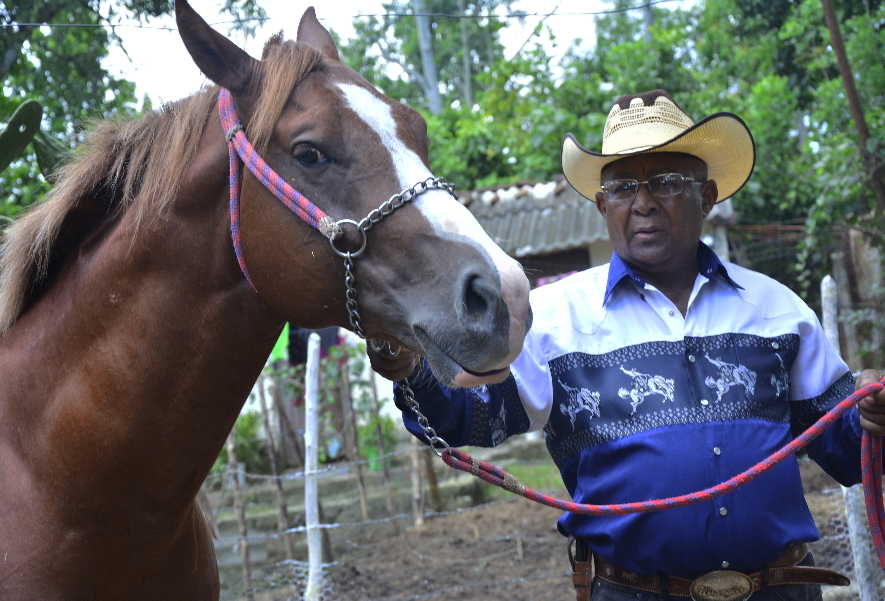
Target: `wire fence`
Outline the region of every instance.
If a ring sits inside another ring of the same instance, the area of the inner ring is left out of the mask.
[[[389,513],[384,482],[379,472],[368,471],[363,475],[368,493],[368,520],[362,515],[358,498],[357,470],[368,463],[364,460],[337,464],[317,471],[326,559],[320,567],[323,581],[318,600],[357,599],[371,601],[411,601],[439,599],[487,600],[527,598],[526,590],[534,591],[531,599],[569,599],[572,593],[564,538],[554,531],[557,512],[506,494],[460,472],[449,470],[431,454],[441,498],[439,506],[433,507],[425,477],[421,489],[423,527],[417,528],[412,496],[414,471],[409,462],[410,449],[397,449],[382,458],[389,463],[390,484],[395,492],[394,513]],[[250,473],[242,490],[247,535],[239,537],[230,482],[207,487],[208,511],[217,530],[216,549],[223,586],[222,600],[284,601],[304,599],[308,576],[306,529],[304,522],[304,470],[280,475],[290,521],[284,530],[278,524],[271,476]],[[853,576],[852,549],[841,488],[812,462],[804,458],[800,462],[806,484],[806,499],[820,529],[821,539],[811,545],[817,564]],[[555,473],[541,440],[510,441],[498,449],[486,450],[484,458],[506,466],[527,466]],[[845,601],[859,599],[855,588],[826,587],[825,601]],[[241,544],[249,545],[250,577],[248,585],[243,575]],[[885,597],[885,581],[871,583],[881,599]],[[410,578],[404,580],[400,570],[405,561],[415,562],[409,566]],[[292,556],[287,556],[285,538],[292,543]],[[444,585],[434,585],[443,573],[448,580]],[[565,494],[548,487],[548,493]],[[430,455],[424,447],[417,452]]]

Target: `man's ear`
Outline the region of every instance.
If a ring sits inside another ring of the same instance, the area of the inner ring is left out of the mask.
[[[596,202],[596,207],[599,213],[605,218],[607,211],[607,207],[605,203],[605,195],[602,191],[598,191],[595,196]]]
[[[704,182],[702,189],[702,202],[701,206],[704,216],[708,215],[718,200],[718,189],[715,180],[708,180]]]

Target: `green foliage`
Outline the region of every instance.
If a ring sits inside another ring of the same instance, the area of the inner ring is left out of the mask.
[[[38,99],[44,107],[42,127],[42,150],[53,149],[57,156],[82,141],[82,131],[90,121],[117,116],[133,116],[150,108],[150,102],[136,98],[134,83],[110,74],[102,65],[111,45],[120,43],[120,39],[109,24],[121,21],[139,20],[172,12],[173,3],[167,0],[3,0],[0,4],[0,25],[6,25],[0,38],[0,80],[2,87],[0,98],[0,115],[7,115],[26,98]],[[51,186],[41,174],[37,153],[33,145],[0,176],[0,216],[14,217],[46,194]],[[255,0],[226,0],[225,9],[238,18],[239,29],[248,32],[258,22],[243,20],[264,15]],[[17,23],[74,23],[86,26],[70,27],[42,27],[22,26]],[[52,162],[44,152],[43,163]]]
[[[389,95],[415,107],[427,108],[426,96],[420,82],[422,70],[415,18],[406,15],[415,12],[412,3],[404,0],[396,0],[382,4],[387,16],[358,19],[354,21],[355,37],[339,46],[339,51],[344,61]],[[472,18],[464,20],[445,16],[459,13],[459,0],[425,0],[425,12],[430,14],[430,25],[436,66],[446,106],[461,102],[466,79],[462,67],[463,54],[467,53],[471,69],[471,82],[474,87],[481,85],[477,78],[489,71],[496,62],[502,58],[503,48],[497,34],[506,23],[496,18]],[[490,15],[498,8],[508,9],[512,0],[464,0],[465,13],[471,15]],[[461,25],[466,29],[467,47],[462,46]]]
[[[340,412],[340,399],[342,379],[347,377],[352,406],[357,422],[357,443],[361,457],[372,460],[377,454],[377,443],[376,423],[380,418],[387,453],[393,451],[398,443],[394,433],[398,427],[391,419],[377,416],[372,395],[371,382],[367,379],[365,342],[351,344],[344,342],[329,349],[328,355],[321,359],[319,376],[320,386],[318,391],[320,434],[319,460],[323,463],[338,460],[343,446],[342,433],[343,425],[337,422]],[[292,397],[301,399],[304,395],[306,365],[293,366],[276,364],[265,368],[267,373],[288,387]]]
[[[265,448],[265,441],[259,437],[262,421],[261,414],[257,412],[243,412],[236,421],[234,428],[234,450],[238,462],[244,464],[246,473],[265,474],[270,472],[270,467]],[[211,473],[219,473],[227,469],[229,456],[225,445],[214,464]]]
[[[380,458],[380,448],[378,432],[379,424],[381,429],[381,438],[384,444],[384,450],[387,455],[383,460],[389,468],[392,463],[392,458],[388,455],[396,448],[398,439],[396,434],[402,427],[389,416],[370,414],[363,418],[367,420],[358,426],[358,444],[361,457],[368,460],[368,466],[371,471],[380,471],[382,467],[382,462]]]
[[[745,119],[757,142],[757,159],[753,178],[732,200],[743,224],[805,223],[806,239],[793,252],[796,259],[771,273],[813,301],[833,247],[846,227],[860,228],[881,248],[885,243],[881,229],[885,208],[876,202],[861,153],[819,0],[707,0],[686,10],[651,7],[652,25],[647,29],[643,10],[631,10],[597,17],[595,47],[589,54],[571,46],[560,61],[552,61],[549,49],[560,42],[542,28],[517,56],[506,59],[500,51],[475,70],[475,103],[469,107],[457,102],[455,75],[440,77],[448,93],[442,114],[425,116],[428,122],[431,168],[464,190],[524,180],[548,180],[559,175],[562,135],[571,131],[589,149],[600,149],[603,122],[615,96],[660,88],[668,90],[694,119],[719,111],[732,111]],[[870,131],[869,160],[880,182],[885,178],[885,67],[882,31],[885,13],[881,0],[838,0],[834,5]],[[414,21],[406,19],[390,29],[383,23],[363,24],[368,37],[352,43],[359,54],[354,63],[369,79],[420,108],[427,104],[407,72],[394,80],[387,74],[414,49]],[[448,67],[456,70],[458,61],[444,49],[458,36],[452,30],[433,36]],[[636,4],[627,0],[614,0],[616,9]],[[356,53],[344,52],[345,59],[353,61]],[[414,52],[407,59],[417,66]],[[498,36],[493,27],[486,35]]]

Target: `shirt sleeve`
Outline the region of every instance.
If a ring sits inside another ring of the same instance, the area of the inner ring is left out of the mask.
[[[799,350],[791,371],[791,426],[794,437],[802,432],[854,391],[854,380],[847,366],[829,342],[815,314],[803,303],[802,317],[799,327]],[[807,447],[808,455],[836,480],[847,487],[860,481],[860,427],[858,409],[854,406]]]
[[[447,388],[434,378],[425,359],[416,374],[408,379],[421,411],[439,436],[451,446],[467,445],[489,447],[496,446],[511,436],[544,428],[552,401],[549,369],[538,347],[538,330],[533,327],[526,339],[523,350],[511,366],[511,373],[505,381],[499,384],[474,388]],[[398,383],[394,385],[394,401],[403,412],[403,420],[407,429],[423,441],[427,442],[414,414],[404,402],[402,386]]]

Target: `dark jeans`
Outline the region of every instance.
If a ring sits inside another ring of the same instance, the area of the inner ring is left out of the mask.
[[[659,594],[649,593],[607,582],[597,578],[592,585],[591,601],[685,601],[687,597],[670,597]],[[750,597],[748,601],[821,601],[822,597],[820,585],[808,584],[806,585],[785,585],[766,588]],[[813,566],[815,564],[810,553],[799,565]]]

